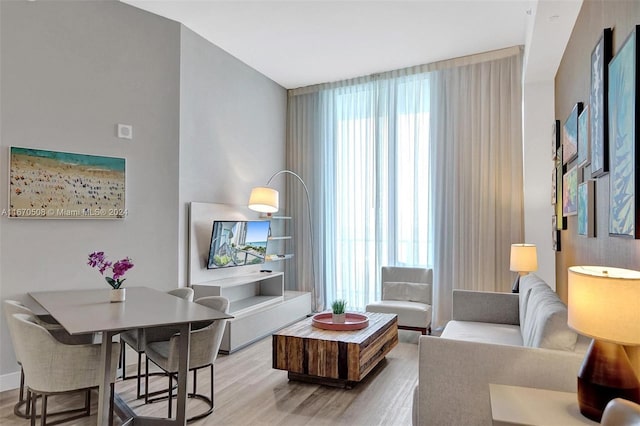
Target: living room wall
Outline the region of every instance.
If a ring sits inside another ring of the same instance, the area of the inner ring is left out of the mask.
[[[588,105],[590,89],[590,61],[592,50],[601,36],[603,29],[609,27],[613,28],[613,55],[617,53],[627,36],[640,21],[640,2],[633,0],[612,1],[608,0],[585,0],[555,78],[555,118],[564,122],[577,101]],[[567,268],[576,265],[600,265],[640,270],[640,240],[618,237],[609,237],[608,232],[609,210],[609,174],[596,179],[596,238],[588,238],[577,235],[577,216],[569,216],[567,230],[561,231],[561,251],[556,253],[556,290],[563,300],[567,302]]]

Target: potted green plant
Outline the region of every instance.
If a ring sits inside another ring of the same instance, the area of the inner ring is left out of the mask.
[[[112,277],[105,276],[105,279],[112,288],[112,292],[110,294],[110,302],[124,302],[126,295],[126,289],[122,288],[122,285],[125,280],[123,277],[128,270],[134,267],[134,265],[129,257],[119,260],[114,263],[108,261],[103,252],[94,252],[89,254],[88,263],[89,266],[98,268],[100,274],[103,275],[109,268],[112,272]]]
[[[346,318],[346,312],[347,300],[335,300],[332,304],[332,323],[344,323]]]

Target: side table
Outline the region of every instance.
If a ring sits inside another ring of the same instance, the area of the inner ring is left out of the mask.
[[[599,424],[583,416],[579,410],[576,393],[564,392],[532,388],[494,384],[489,384],[490,391],[493,426],[512,426],[516,425],[549,426],[597,425]]]

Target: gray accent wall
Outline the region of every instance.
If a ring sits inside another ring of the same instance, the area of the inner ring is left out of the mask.
[[[186,284],[187,226],[186,206],[190,200],[244,204],[251,187],[265,180],[283,164],[286,90],[173,21],[113,0],[88,2],[47,0],[34,2],[0,0],[0,210],[7,207],[9,146],[16,146],[127,158],[126,206],[129,214],[122,220],[32,220],[0,218],[0,299],[24,299],[29,291],[81,288],[109,288],[101,276],[86,264],[87,254],[95,250],[104,250],[112,259],[130,256],[136,265],[127,275],[126,285],[153,287],[163,291]],[[0,327],[0,390],[17,385],[17,366],[3,316]],[[116,123],[133,124],[133,141],[116,138]]]
[[[285,124],[287,95],[285,89],[187,28],[183,26],[181,33],[180,153],[180,239],[180,279],[184,284],[188,283],[188,238],[189,232],[188,203],[192,201],[221,203],[241,206],[245,210],[252,186],[265,185],[271,175],[284,168]],[[212,276],[216,273],[246,274],[248,266],[221,271],[212,271]],[[283,265],[269,264],[271,270]],[[282,185],[284,179],[273,184]]]

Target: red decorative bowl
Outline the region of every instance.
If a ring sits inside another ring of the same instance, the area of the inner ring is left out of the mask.
[[[365,328],[368,326],[369,320],[366,315],[355,313],[346,313],[344,323],[334,323],[332,320],[332,312],[325,312],[323,313],[319,313],[313,316],[312,321],[312,325],[318,328],[329,330],[344,331],[357,330]]]

